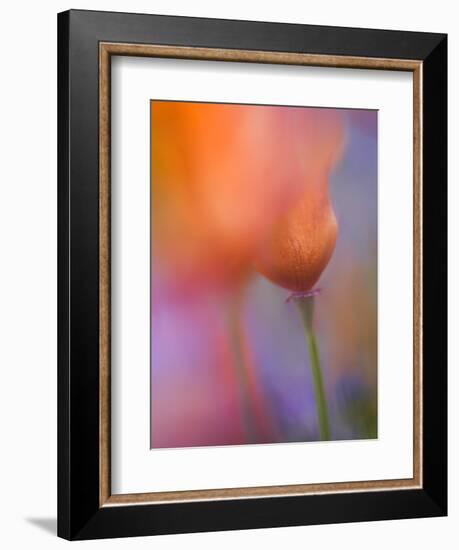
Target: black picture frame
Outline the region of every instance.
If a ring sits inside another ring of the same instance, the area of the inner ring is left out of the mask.
[[[58,535],[70,540],[329,523],[442,516],[447,514],[447,103],[447,35],[441,34],[332,27],[72,10],[58,14]],[[422,339],[423,374],[422,407],[422,488],[368,491],[329,494],[147,504],[141,505],[100,506],[99,270],[99,42],[171,45],[175,46],[284,52],[372,58],[417,60],[422,62],[422,182],[422,302],[423,316]]]

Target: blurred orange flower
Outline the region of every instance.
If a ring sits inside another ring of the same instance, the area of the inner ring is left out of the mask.
[[[327,109],[154,101],[152,105],[152,244],[155,257],[174,280],[186,284],[187,290],[212,286],[238,286],[255,264],[259,271],[275,282],[293,290],[302,290],[313,285],[330,258],[336,238],[337,227],[328,194],[328,174],[341,149],[343,138],[343,125],[339,111]]]

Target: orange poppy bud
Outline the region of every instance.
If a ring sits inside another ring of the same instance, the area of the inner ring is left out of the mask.
[[[336,242],[338,230],[338,224],[329,198],[327,181],[325,179],[316,183],[313,189],[309,190],[297,204],[285,215],[279,221],[274,227],[269,237],[262,245],[255,264],[257,270],[275,283],[294,292],[307,292],[314,286],[331,258]]]
[[[296,175],[302,192],[274,222],[269,232],[259,247],[255,263],[256,269],[273,282],[293,292],[306,293],[315,285],[330,259],[335,247],[338,231],[338,225],[330,199],[328,181],[329,174],[342,150],[344,136],[342,114],[339,110],[329,109],[299,109],[294,113],[296,121],[294,131],[289,134],[289,146],[302,152],[302,157],[296,157],[298,168]]]

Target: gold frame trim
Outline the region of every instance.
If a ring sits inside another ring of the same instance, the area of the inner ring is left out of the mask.
[[[422,488],[422,245],[422,61],[411,60],[321,55],[293,53],[133,44],[101,42],[99,46],[99,276],[100,295],[99,302],[100,330],[99,336],[100,370],[100,472],[99,507],[211,500],[293,496],[335,493],[409,489]],[[413,72],[413,213],[414,217],[413,236],[414,253],[413,262],[414,291],[413,324],[413,386],[414,392],[413,419],[413,477],[408,479],[376,480],[349,482],[181,491],[129,494],[111,494],[110,346],[110,148],[111,130],[110,125],[111,59],[113,55],[241,62],[329,67],[408,71]]]

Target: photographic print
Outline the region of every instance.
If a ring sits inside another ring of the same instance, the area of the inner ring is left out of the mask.
[[[58,535],[69,540],[81,540],[447,516],[447,34],[73,10],[58,15],[58,336]]]
[[[152,449],[209,446],[377,439],[377,248],[378,224],[377,183],[378,112],[374,110],[151,100],[150,104],[151,128],[151,346],[150,440]]]

